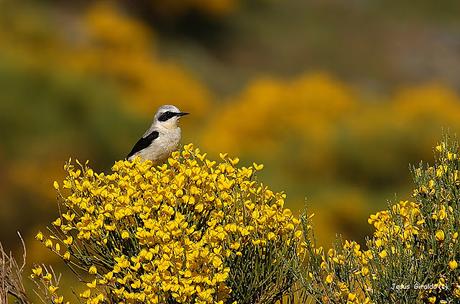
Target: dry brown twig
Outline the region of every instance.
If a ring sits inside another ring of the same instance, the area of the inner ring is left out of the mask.
[[[8,255],[5,251],[1,243],[0,244],[0,303],[8,303],[8,298],[13,297],[17,303],[25,304],[30,303],[27,297],[23,283],[22,273],[26,264],[26,249],[24,241],[20,233],[18,232],[19,237],[21,241],[23,248],[23,261],[21,267],[13,256],[11,252]]]

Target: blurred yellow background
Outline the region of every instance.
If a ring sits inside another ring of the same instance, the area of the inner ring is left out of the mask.
[[[366,215],[383,208],[396,198],[407,198],[411,188],[409,165],[431,160],[432,148],[441,137],[443,130],[455,133],[460,131],[460,74],[458,1],[404,1],[204,0],[80,1],[23,1],[1,0],[0,5],[0,196],[0,241],[8,248],[18,251],[17,229],[25,236],[31,262],[51,258],[32,237],[58,214],[52,181],[63,179],[63,165],[69,158],[87,160],[98,170],[108,171],[113,162],[124,157],[149,124],[157,107],[163,104],[174,104],[193,115],[182,120],[183,143],[193,142],[214,157],[222,151],[241,158],[242,164],[265,163],[260,179],[274,189],[287,191],[290,208],[297,212],[306,205],[315,213],[316,230],[322,243],[328,245],[337,233],[361,241],[370,231]]]

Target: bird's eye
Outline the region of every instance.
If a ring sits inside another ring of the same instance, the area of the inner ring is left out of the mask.
[[[163,113],[158,117],[158,119],[159,121],[164,122],[170,119],[175,116],[176,116],[176,113],[170,112],[171,111],[167,111]]]

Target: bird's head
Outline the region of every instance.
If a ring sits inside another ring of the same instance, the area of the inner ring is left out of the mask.
[[[172,105],[164,105],[160,107],[156,113],[154,118],[154,122],[156,126],[168,129],[172,129],[177,127],[178,126],[178,122],[181,117],[190,114],[185,112],[181,112],[178,108]]]

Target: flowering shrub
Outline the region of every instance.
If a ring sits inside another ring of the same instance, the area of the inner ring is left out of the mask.
[[[79,296],[88,303],[257,303],[274,303],[289,291],[294,282],[293,261],[298,253],[297,242],[302,236],[298,220],[284,205],[285,193],[276,193],[257,181],[256,174],[264,166],[255,164],[249,167],[237,168],[238,160],[221,153],[221,162],[212,161],[191,145],[186,145],[181,152],[174,152],[166,164],[156,167],[149,161],[119,161],[114,164],[110,174],[96,173],[87,164],[75,166],[69,162],[64,168],[69,174],[62,184],[54,183],[61,199],[60,215],[53,223],[49,236],[39,232],[37,237],[44,245],[61,257],[87,287]],[[57,304],[64,300],[57,293],[58,287],[50,283],[51,275],[38,266],[33,271],[32,278],[47,285],[47,298]]]
[[[315,219],[316,235],[322,244],[329,244],[337,231],[341,231],[349,238],[362,238],[368,229],[361,216],[371,205],[378,205],[382,198],[393,194],[396,189],[411,189],[406,174],[400,174],[402,168],[406,168],[409,163],[431,157],[431,149],[442,129],[447,127],[453,132],[460,133],[460,96],[455,90],[438,83],[426,83],[415,86],[403,86],[388,96],[370,96],[335,78],[323,73],[311,73],[288,79],[273,79],[261,78],[252,80],[246,88],[238,92],[217,110],[220,115],[210,116],[208,126],[203,129],[202,146],[210,153],[218,153],[220,148],[238,155],[247,155],[271,165],[267,174],[275,183],[284,184],[284,189],[289,190],[291,206],[300,208],[307,197],[317,215]],[[234,123],[235,116],[239,118],[238,123]]]
[[[460,225],[459,191],[460,181],[459,172],[460,162],[458,145],[447,140],[436,147],[436,159],[434,167],[421,165],[413,170],[416,187],[413,194],[413,201],[402,201],[392,206],[387,210],[371,215],[368,221],[375,229],[373,236],[367,240],[365,249],[355,242],[338,242],[336,246],[326,252],[323,248],[316,246],[311,226],[308,219],[304,215],[303,222],[306,239],[305,271],[301,275],[301,282],[305,289],[306,297],[312,293],[320,303],[457,303],[460,299],[460,273],[458,266],[460,251],[458,236]]]
[[[187,109],[195,115],[204,115],[210,106],[212,95],[206,86],[181,64],[160,56],[155,44],[156,40],[154,31],[143,22],[120,9],[112,2],[101,1],[92,3],[74,15],[70,14],[66,21],[49,15],[42,15],[36,11],[12,4],[5,7],[5,16],[0,16],[0,36],[2,40],[0,47],[0,58],[22,63],[48,74],[54,72],[73,75],[76,79],[96,79],[100,87],[114,90],[129,110],[138,115],[152,115],[152,95],[156,102],[166,99],[170,103]],[[76,39],[69,39],[69,35],[79,37]],[[72,35],[68,33],[69,28],[73,28]],[[65,66],[65,72],[58,68]],[[36,47],[37,42],[43,47]]]
[[[324,165],[323,160],[318,157],[328,157],[328,149],[310,153],[311,149],[327,146],[337,125],[352,115],[359,107],[352,89],[327,74],[321,73],[303,75],[290,81],[263,78],[252,81],[248,87],[235,98],[225,104],[220,111],[219,118],[211,117],[210,124],[203,136],[203,141],[209,151],[214,151],[216,147],[223,147],[227,151],[238,152],[259,150],[260,145],[270,148],[268,154],[286,150],[287,154],[291,154],[291,146],[285,138],[297,137],[301,148],[307,148],[309,153],[295,155],[300,158],[299,166],[305,166],[304,162],[313,165],[321,160],[320,167]],[[238,124],[232,123],[235,117],[241,118]]]
[[[207,88],[187,70],[180,65],[161,57],[154,46],[155,38],[151,29],[144,23],[116,9],[116,7],[107,3],[95,3],[88,8],[82,17],[84,26],[84,38],[76,45],[67,46],[68,51],[62,54],[62,48],[58,49],[62,61],[76,72],[85,75],[96,75],[113,83],[129,103],[129,108],[133,109],[141,115],[152,112],[152,96],[155,96],[155,100],[166,100],[170,103],[187,109],[196,115],[204,115],[211,102],[211,95]]]
[[[460,97],[456,91],[434,82],[416,86],[407,86],[393,92],[393,96],[365,97],[349,85],[325,73],[309,73],[289,80],[260,78],[253,80],[247,87],[221,106],[218,117],[211,117],[208,126],[203,133],[202,142],[207,151],[216,153],[218,148],[232,153],[256,155],[281,164],[277,170],[286,170],[288,174],[297,174],[294,183],[300,178],[309,182],[333,176],[339,184],[357,182],[377,188],[381,188],[382,182],[388,187],[405,185],[407,176],[395,173],[414,159],[425,159],[430,156],[429,152],[433,142],[437,139],[442,128],[446,126],[457,133],[460,128]],[[235,117],[241,118],[238,124],[232,123]],[[296,149],[299,153],[292,154],[292,149]],[[260,146],[265,148],[261,154]]]

